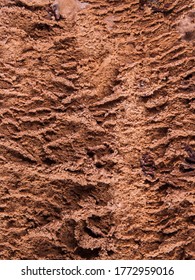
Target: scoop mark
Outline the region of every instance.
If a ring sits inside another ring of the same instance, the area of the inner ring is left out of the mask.
[[[88,3],[83,2],[83,3],[77,0],[55,0],[51,7],[52,7],[53,12],[56,20],[58,20],[61,18],[65,18],[69,20],[73,20],[78,12],[83,9],[87,7]]]

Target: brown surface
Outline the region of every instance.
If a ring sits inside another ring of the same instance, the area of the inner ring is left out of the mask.
[[[195,185],[195,125],[194,114],[195,110],[194,59],[194,5],[192,0],[158,1],[124,1],[88,0],[89,5],[75,14],[71,20],[62,19],[56,22],[49,6],[53,1],[41,0],[1,0],[0,9],[0,111],[1,115],[0,130],[0,181],[0,220],[1,224],[0,239],[0,259],[195,259],[195,211],[194,207]]]

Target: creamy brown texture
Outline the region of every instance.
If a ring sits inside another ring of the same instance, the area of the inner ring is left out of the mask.
[[[193,22],[194,2],[189,0],[165,1],[126,1],[90,0],[87,8],[77,12],[76,22],[65,18],[57,21],[53,18],[50,6],[54,1],[40,0],[0,0],[0,112],[1,116],[0,129],[0,225],[0,259],[195,259],[195,211],[194,207],[195,191],[195,122],[194,118],[195,106],[194,64],[195,56],[193,30],[192,35],[188,36],[185,26]]]

